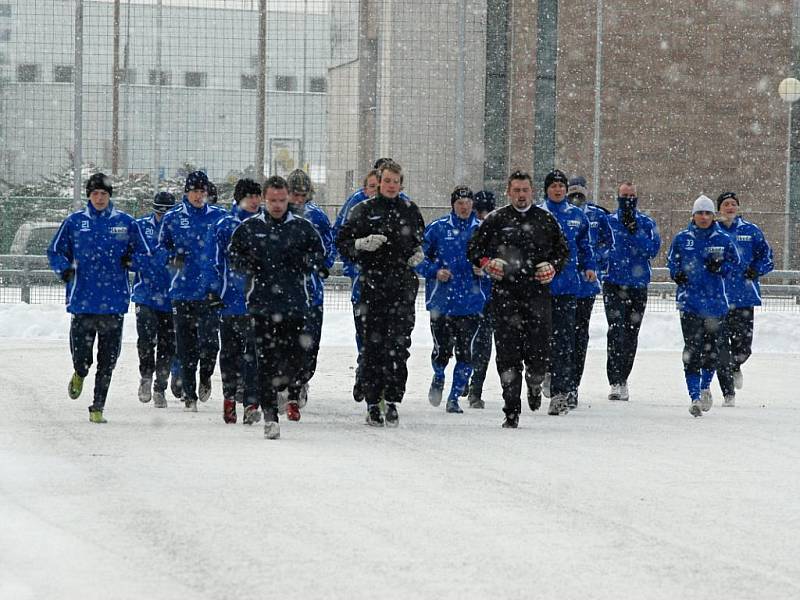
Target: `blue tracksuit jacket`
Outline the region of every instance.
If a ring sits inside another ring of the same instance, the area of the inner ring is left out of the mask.
[[[706,229],[701,229],[692,223],[687,228],[679,232],[672,241],[667,260],[667,264],[672,278],[680,271],[688,275],[688,283],[677,286],[676,301],[678,310],[706,317],[723,317],[729,310],[725,279],[730,272],[738,268],[740,261],[737,249],[733,241],[716,222]],[[707,270],[705,262],[710,255],[721,256],[724,260],[720,273],[713,273]]]
[[[589,222],[583,210],[571,204],[565,199],[560,202],[554,202],[548,198],[538,206],[552,214],[558,221],[570,251],[569,259],[550,284],[551,295],[560,296],[569,295],[576,296],[579,292],[585,271],[590,270],[598,271],[590,243]]]
[[[169,261],[178,255],[183,255],[184,265],[177,270],[171,282],[169,293],[171,301],[195,301],[205,299],[209,293],[220,293],[220,283],[215,261],[216,255],[215,224],[228,213],[216,205],[207,204],[200,208],[194,208],[184,196],[182,202],[165,214],[159,239],[158,248],[161,260]]]
[[[138,271],[134,282],[132,299],[135,303],[145,305],[157,311],[164,312],[171,312],[171,306],[169,298],[169,290],[172,274],[155,252],[141,267]],[[156,249],[159,234],[164,220],[156,221],[155,214],[137,219],[137,223],[150,248]]]
[[[326,213],[316,204],[310,201],[305,203],[302,217],[311,222],[320,237],[325,253],[324,265],[328,270],[332,267],[335,261],[336,253],[334,233]],[[311,300],[311,306],[319,306],[323,305],[324,299],[324,281],[317,272],[313,272],[307,282],[307,290]]]
[[[588,219],[590,244],[592,248],[597,266],[597,280],[593,282],[588,281],[583,273],[580,273],[580,283],[576,297],[581,298],[590,298],[601,292],[601,275],[607,268],[608,255],[612,242],[612,235],[608,220],[608,211],[601,207],[588,202],[581,208]]]
[[[417,272],[425,277],[426,306],[429,311],[443,315],[462,316],[482,313],[487,297],[481,282],[487,276],[475,276],[471,262],[468,260],[466,251],[469,240],[481,222],[473,212],[467,219],[460,219],[453,212],[432,222],[425,229],[423,247],[425,259],[417,268]],[[440,281],[435,277],[439,269],[448,269],[453,275],[447,282]]]
[[[608,222],[613,236],[607,259],[607,270],[603,275],[603,280],[613,284],[637,288],[645,288],[649,285],[651,276],[650,262],[658,253],[662,242],[654,219],[636,210],[637,232],[632,235],[621,221],[621,210],[618,210],[608,216]]]
[[[731,237],[735,244],[740,257],[740,263],[737,268],[731,270],[725,278],[726,293],[731,308],[741,307],[761,306],[760,286],[757,278],[752,280],[745,277],[745,271],[749,268],[753,268],[759,277],[773,271],[774,265],[772,251],[764,236],[763,232],[754,224],[747,221],[740,217],[736,217],[729,228],[722,223],[718,223],[721,229]]]
[[[135,219],[131,216],[115,208],[111,202],[101,213],[88,202],[86,208],[72,214],[64,220],[47,249],[50,268],[60,277],[69,268],[75,269],[74,277],[66,286],[66,304],[68,312],[74,314],[122,314],[128,311],[131,293],[128,270],[122,266],[123,256],[132,260],[131,270],[139,270],[150,257],[149,247]]]

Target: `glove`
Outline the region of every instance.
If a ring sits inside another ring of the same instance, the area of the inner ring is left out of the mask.
[[[124,255],[120,258],[120,262],[121,266],[125,269],[130,269],[133,263],[133,259],[129,256],[128,255]]]
[[[330,273],[328,268],[324,266],[322,266],[317,269],[317,273],[322,280],[326,279],[329,277]]]
[[[183,269],[185,262],[185,253],[177,253],[170,261],[170,265],[178,269]]]
[[[687,284],[689,279],[687,274],[682,271],[678,271],[673,278],[674,282],[678,285],[683,285]]]
[[[379,234],[371,234],[369,235],[355,240],[355,250],[360,251],[374,252],[384,244],[387,240],[386,236]]]
[[[631,210],[624,210],[621,215],[621,219],[623,224],[630,234],[635,234],[638,228],[635,212]]]
[[[425,258],[424,252],[423,252],[421,247],[417,247],[412,255],[407,262],[408,266],[412,268],[416,268],[420,263],[422,263]]]
[[[718,257],[714,255],[709,255],[705,260],[705,269],[712,273],[719,274],[725,259]]]
[[[556,272],[554,268],[551,263],[545,261],[537,264],[536,269],[535,277],[538,282],[542,284],[547,284],[551,282],[555,276]]]
[[[61,280],[65,283],[71,282],[74,278],[75,274],[75,270],[71,267],[69,267],[62,272],[60,276]]]
[[[483,269],[474,265],[472,265],[473,274],[478,277],[481,277],[485,275],[485,273]]]
[[[745,272],[744,275],[745,278],[750,280],[754,280],[758,278],[758,272],[752,267],[748,267]]]
[[[501,280],[505,274],[505,269],[508,265],[506,260],[499,258],[490,259],[486,258],[482,262],[483,269],[488,273],[491,278],[497,280]]]
[[[210,292],[206,297],[207,306],[213,310],[224,308],[224,304],[218,294],[214,292]]]

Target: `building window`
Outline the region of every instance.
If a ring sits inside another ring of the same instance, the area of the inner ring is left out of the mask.
[[[297,86],[295,76],[279,75],[275,77],[275,89],[279,91],[295,91]]]
[[[122,68],[120,71],[120,83],[131,85],[136,84],[137,74],[135,69],[130,68],[126,69]]]
[[[317,93],[325,93],[327,90],[327,82],[325,77],[311,77],[309,84],[309,91]]]
[[[207,87],[207,72],[185,72],[185,80],[184,82],[186,87]]]
[[[11,17],[12,13],[11,4],[7,3],[0,3],[0,17]]]
[[[149,85],[158,86],[171,86],[171,73],[167,71],[162,71],[151,69],[149,72],[148,79]]]
[[[17,82],[34,82],[39,81],[40,77],[39,64],[21,64],[17,66]]]
[[[11,30],[9,29],[0,29],[0,42],[6,42],[10,41],[11,37]]]
[[[257,89],[258,78],[257,75],[247,74],[241,74],[241,89],[253,90]]]
[[[73,65],[56,65],[53,69],[53,81],[57,83],[69,83],[73,82]]]

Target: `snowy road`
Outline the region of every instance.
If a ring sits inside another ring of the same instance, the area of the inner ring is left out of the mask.
[[[451,416],[428,405],[426,395],[430,375],[426,348],[412,352],[412,375],[398,430],[374,430],[363,425],[363,407],[350,400],[352,348],[324,346],[309,405],[299,423],[282,423],[282,440],[264,441],[261,427],[224,426],[217,375],[213,399],[196,414],[184,414],[173,400],[166,411],[136,401],[135,346],[127,342],[112,384],[105,427],[86,423],[86,397],[70,402],[63,391],[71,369],[65,341],[4,339],[0,347],[0,411],[0,599],[50,599],[461,598],[656,599],[787,599],[800,597],[800,404],[796,390],[800,355],[758,354],[747,364],[745,385],[735,409],[715,408],[700,420],[688,415],[678,352],[641,352],[631,383],[633,402],[614,405],[605,400],[604,352],[591,350],[579,410],[563,418],[524,412],[519,431],[502,430],[496,373],[491,375],[486,410]]]

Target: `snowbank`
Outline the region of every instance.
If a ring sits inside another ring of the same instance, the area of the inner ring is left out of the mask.
[[[69,316],[61,305],[0,304],[0,338],[68,339]],[[800,353],[800,313],[776,312],[764,312],[756,314],[756,327],[754,351],[769,353]],[[639,350],[674,350],[683,346],[678,313],[674,312],[646,312],[639,339]],[[354,341],[354,329],[352,315],[348,312],[330,311],[325,314],[322,344],[328,346],[349,346]],[[595,312],[591,321],[590,336],[590,349],[604,349],[607,326],[602,313]],[[413,346],[432,347],[428,315],[425,311],[418,313],[416,326],[413,335]],[[125,318],[124,339],[131,342],[136,340],[135,318],[132,312]]]

